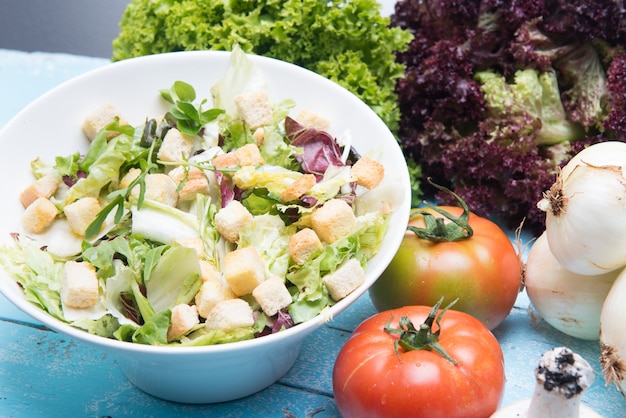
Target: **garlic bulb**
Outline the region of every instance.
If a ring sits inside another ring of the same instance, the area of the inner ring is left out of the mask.
[[[546,212],[546,230],[550,249],[557,260],[567,269],[581,275],[597,275],[617,269],[626,265],[626,176],[626,142],[610,141],[592,145],[580,152],[569,161],[560,173],[554,185],[544,193],[544,198],[536,205]]]
[[[620,273],[620,274],[611,288],[606,298],[602,308],[600,320],[600,336],[601,356],[600,360],[605,380],[607,385],[615,384],[624,396],[626,396],[626,325],[625,321],[626,317],[626,269]]]
[[[538,314],[553,327],[564,333],[574,337],[589,340],[599,340],[600,318],[603,302],[621,270],[616,270],[596,276],[579,275],[564,268],[552,254],[549,247],[545,231],[534,243],[529,250],[525,267],[524,282],[529,299]]]
[[[558,347],[544,353],[535,370],[536,384],[533,397],[512,404],[495,412],[491,418],[510,418],[514,417],[529,418],[599,418],[602,416],[580,402],[583,392],[592,384],[595,376],[593,370],[587,361],[566,347]]]

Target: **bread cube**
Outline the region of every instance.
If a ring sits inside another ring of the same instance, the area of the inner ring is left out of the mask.
[[[99,131],[105,128],[110,124],[114,122],[116,118],[119,118],[119,125],[128,125],[127,121],[115,107],[112,103],[105,103],[104,105],[94,111],[85,118],[82,126],[83,132],[89,141],[91,141],[95,138]],[[119,134],[116,132],[107,132],[107,140]]]
[[[119,188],[122,189],[129,187],[132,182],[141,174],[142,170],[138,168],[131,168],[121,179],[119,184]],[[138,195],[138,190],[136,194]]]
[[[330,126],[330,120],[326,119],[307,109],[302,109],[295,118],[298,123],[307,128],[313,128],[317,130],[323,131],[327,131]]]
[[[95,219],[101,209],[101,205],[97,199],[92,197],[83,197],[65,206],[63,210],[69,225],[71,229],[76,235],[84,237],[87,229],[89,226]]]
[[[321,239],[328,243],[332,243],[341,238],[348,235],[356,225],[356,217],[351,207],[346,201],[339,199],[331,199],[315,210],[311,215],[311,220],[312,228]]]
[[[145,180],[145,190],[144,199],[152,200],[170,206],[175,207],[178,202],[177,184],[167,175],[162,173],[151,173],[146,175]],[[131,191],[131,195],[138,199],[140,192],[140,186],[136,185]],[[121,184],[126,184],[126,177],[135,175],[137,172],[130,171],[122,180]]]
[[[210,193],[209,183],[204,171],[196,167],[190,167],[186,169],[180,166],[171,170],[168,174],[177,185],[180,185],[178,192],[179,199],[183,201],[189,201],[194,199],[198,193],[206,195]]]
[[[255,144],[247,144],[235,150],[234,153],[237,158],[239,166],[250,166],[263,165],[265,162],[263,158],[257,145]]]
[[[351,173],[358,185],[360,185],[368,189],[372,189],[378,186],[384,177],[384,166],[379,162],[368,157],[362,157],[351,167]]]
[[[359,261],[355,259],[351,259],[347,261],[334,272],[326,275],[322,279],[327,288],[332,299],[338,301],[344,298],[362,284],[365,282],[365,273]]]
[[[195,297],[195,303],[198,313],[201,317],[206,318],[214,307],[220,302],[229,299],[237,298],[236,296],[228,286],[224,286],[221,282],[210,280],[204,282]]]
[[[316,184],[316,180],[315,175],[306,173],[297,178],[293,183],[283,190],[280,197],[283,202],[287,202],[298,199],[301,196],[307,192]]]
[[[265,269],[264,264],[258,253],[257,249],[253,246],[239,248],[226,254],[224,258],[224,266],[223,270],[225,279],[235,294],[238,296],[249,294],[265,279]]]
[[[238,298],[221,301],[209,312],[204,325],[209,329],[218,329],[227,331],[243,327],[250,327],[254,325],[254,318],[252,309],[247,302]]]
[[[41,233],[54,221],[58,212],[56,206],[48,199],[44,197],[39,197],[26,208],[22,216],[22,226],[28,231],[34,233]]]
[[[254,131],[253,135],[252,135],[258,145],[263,144],[265,139],[265,132],[263,127],[259,127]]]
[[[241,94],[235,97],[235,105],[239,114],[243,120],[248,126],[252,130],[264,125],[268,125],[272,123],[273,117],[273,106],[269,99],[267,92],[260,90],[250,92]]]
[[[199,319],[196,307],[186,304],[180,304],[173,307],[171,311],[171,324],[167,332],[167,340],[170,341],[178,339],[192,329],[195,325],[199,324]]]
[[[304,228],[291,236],[288,243],[288,247],[291,258],[298,264],[303,264],[307,262],[313,253],[323,249],[323,245],[316,233],[311,228]]]
[[[61,286],[61,292],[60,292],[62,303],[66,306],[78,309],[84,309],[92,307],[96,305],[98,301],[99,291],[99,286],[95,268],[93,265],[87,262],[67,261],[64,265],[62,273]]]
[[[28,207],[32,203],[39,197],[50,198],[56,191],[60,183],[58,179],[51,175],[45,175],[32,183],[20,193],[20,199],[24,208]]]
[[[212,160],[212,164],[214,168],[219,169],[230,168],[238,166],[239,162],[238,158],[233,151],[232,152],[224,153],[216,155]]]
[[[238,200],[232,200],[229,204],[218,211],[215,216],[215,223],[216,229],[228,242],[236,242],[239,238],[239,232],[253,221],[253,216]]]
[[[209,281],[216,281],[220,283],[222,282],[222,275],[221,273],[214,264],[204,259],[200,259],[199,261],[202,278],[202,282]]]
[[[266,315],[273,316],[280,310],[289,306],[292,302],[292,298],[282,278],[278,277],[272,277],[262,282],[252,291],[252,295],[259,304]]]
[[[178,129],[172,128],[167,131],[167,132],[157,154],[158,160],[169,162],[178,162],[186,160],[190,157],[194,143],[193,139],[180,132]]]

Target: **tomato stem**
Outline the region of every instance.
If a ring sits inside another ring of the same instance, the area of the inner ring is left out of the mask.
[[[452,358],[439,343],[440,327],[440,320],[444,313],[458,301],[458,298],[442,309],[438,316],[437,313],[443,301],[443,296],[432,308],[424,322],[416,329],[411,320],[406,316],[399,318],[399,328],[394,328],[390,326],[391,318],[383,329],[390,334],[399,334],[400,338],[394,342],[395,351],[400,359],[398,346],[402,347],[405,351],[418,350],[427,350],[436,352],[454,364],[458,362]],[[437,331],[433,332],[433,322],[437,323]]]
[[[444,218],[435,217],[432,213],[423,208],[417,208],[412,211],[411,216],[422,215],[424,219],[425,227],[420,228],[410,225],[406,228],[414,233],[420,238],[435,242],[449,242],[462,240],[470,238],[473,234],[473,230],[469,224],[469,208],[462,198],[446,187],[438,185],[429,178],[426,180],[433,186],[453,196],[457,201],[463,210],[463,213],[457,217],[439,207],[434,206],[427,202],[423,202],[428,208],[444,216]]]

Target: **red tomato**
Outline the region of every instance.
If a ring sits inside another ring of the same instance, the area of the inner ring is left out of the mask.
[[[469,238],[448,242],[433,242],[427,239],[419,238],[411,231],[407,231],[399,250],[390,264],[370,289],[369,294],[378,312],[408,305],[422,305],[433,306],[442,296],[447,300],[459,299],[454,309],[471,314],[480,320],[491,330],[500,324],[509,313],[512,308],[520,289],[522,275],[520,258],[508,237],[501,228],[491,221],[469,212],[469,224],[474,234]],[[420,214],[412,217],[408,224],[417,227],[424,227],[424,216]],[[440,206],[454,216],[462,215],[463,209],[459,207]],[[445,218],[440,214],[431,209],[427,211],[437,218]]]
[[[460,311],[448,310],[441,317],[439,326],[435,323],[432,330],[435,334],[439,329],[438,343],[456,363],[451,361],[435,351],[422,349],[408,350],[396,344],[401,336],[385,331],[388,320],[391,327],[398,328],[400,318],[407,317],[417,329],[436,310],[436,306],[432,309],[425,306],[409,306],[376,314],[359,325],[339,353],[333,371],[333,387],[336,404],[343,417],[383,417],[474,418],[489,417],[497,408],[503,396],[505,383],[504,360],[500,345],[491,332],[477,319]]]

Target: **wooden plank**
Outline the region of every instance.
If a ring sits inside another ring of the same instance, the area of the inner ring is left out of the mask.
[[[72,340],[54,332],[35,327],[18,324],[0,319],[0,416],[6,417],[61,416],[80,416],[111,417],[131,415],[146,417],[166,416],[171,417],[220,416],[228,417],[261,416],[326,417],[339,416],[331,395],[296,388],[283,384],[276,384],[265,390],[246,398],[227,403],[208,405],[185,405],[164,401],[145,394],[127,381],[112,358],[102,351]]]

